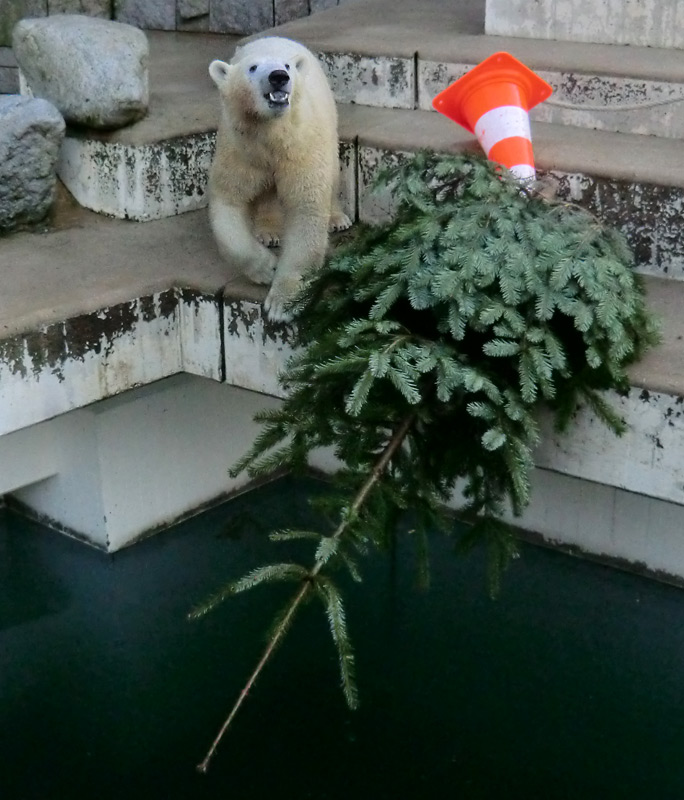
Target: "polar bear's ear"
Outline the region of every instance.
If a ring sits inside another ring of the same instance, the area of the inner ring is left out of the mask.
[[[220,88],[224,85],[228,79],[230,72],[233,68],[225,62],[220,60],[213,60],[209,66],[209,74],[216,85]]]

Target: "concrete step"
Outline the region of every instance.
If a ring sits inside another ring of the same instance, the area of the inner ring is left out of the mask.
[[[183,371],[278,395],[276,371],[290,349],[291,327],[268,323],[260,317],[265,288],[250,283],[220,258],[210,231],[206,210],[143,224],[108,219],[83,211],[46,233],[18,233],[3,240],[3,291],[0,297],[0,436],[134,387]],[[662,321],[664,341],[630,370],[630,381],[638,391],[684,397],[684,316],[684,283],[646,277],[649,304]]]
[[[547,123],[533,123],[532,128],[536,164],[540,172],[554,182],[558,197],[585,207],[624,232],[634,249],[639,271],[671,278],[684,278],[684,243],[680,235],[680,220],[684,199],[684,164],[680,156],[681,144],[675,140],[573,128]],[[441,115],[425,111],[373,108],[349,105],[340,107],[340,135],[345,142],[355,141],[357,150],[357,200],[360,220],[372,222],[385,218],[392,212],[389,197],[370,192],[378,169],[422,148],[438,152],[481,151],[474,137]]]
[[[7,491],[63,529],[113,550],[234,486],[217,480],[218,462],[236,460],[255,430],[248,426],[250,405],[263,407],[263,395],[279,396],[277,374],[291,350],[292,327],[267,323],[260,312],[265,290],[247,283],[217,256],[205,210],[142,224],[115,220],[68,208],[50,232],[15,234],[2,241],[3,292],[0,296],[0,496]],[[648,303],[662,321],[665,341],[630,370],[631,389],[625,397],[613,397],[631,427],[621,439],[608,434],[586,410],[579,415],[569,434],[559,438],[547,423],[537,458],[535,511],[522,521],[535,531],[595,552],[646,563],[649,567],[684,577],[684,552],[676,535],[684,521],[684,405],[684,319],[684,283],[646,277]],[[119,401],[113,396],[154,384],[182,373],[194,376],[192,382]],[[84,484],[110,509],[103,518],[96,504],[83,501]],[[219,383],[230,389],[249,389],[258,394],[237,397],[215,390]],[[165,454],[174,453],[172,473],[166,477]],[[623,509],[607,522],[605,508]],[[168,485],[185,487],[177,497]],[[212,458],[194,456],[208,450]],[[185,463],[192,474],[179,473]],[[126,462],[135,453],[135,467]],[[314,464],[326,466],[322,455]]]
[[[205,195],[207,175],[213,153],[215,133],[219,115],[217,93],[206,68],[214,58],[231,59],[239,37],[225,35],[149,32],[150,54],[150,106],[148,115],[135,125],[109,132],[68,129],[58,167],[59,176],[80,204],[89,209],[123,219],[142,220],[157,219],[195,210],[206,205]]]
[[[418,5],[408,0],[373,0],[332,9],[310,18],[294,21],[275,29],[279,34],[301,41],[320,55],[339,102],[392,108],[432,110],[431,100],[443,89],[493,52],[508,51],[537,72],[554,87],[554,96],[530,112],[533,120],[618,132],[646,134],[672,138],[684,138],[684,63],[678,50],[631,46],[594,44],[484,35],[473,3],[424,0]]]
[[[218,115],[218,97],[206,69],[213,57],[229,58],[237,40],[230,36],[150,32],[152,98],[150,115],[138,124],[105,135],[69,131],[63,149],[59,175],[81,205],[120,218],[147,220],[171,216],[205,207],[207,175],[212,156]],[[640,270],[654,275],[684,278],[684,243],[679,234],[679,221],[684,198],[684,167],[678,140],[589,130],[546,123],[532,125],[537,165],[557,180],[559,196],[586,206],[623,230],[634,247]],[[370,186],[378,164],[424,147],[444,153],[466,149],[481,152],[473,137],[439,114],[420,110],[405,110],[342,104],[340,110],[342,197],[348,213],[369,222],[379,219],[385,211],[383,199],[370,195]]]

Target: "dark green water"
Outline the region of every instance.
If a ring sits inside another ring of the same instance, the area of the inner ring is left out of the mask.
[[[245,705],[206,778],[194,770],[262,648],[262,630],[292,589],[265,589],[234,599],[200,623],[185,622],[187,608],[226,580],[270,559],[276,546],[285,559],[288,547],[270,544],[258,530],[236,538],[225,535],[226,520],[248,511],[269,527],[306,524],[306,496],[316,485],[286,479],[227,504],[110,558],[8,513],[0,516],[0,799],[5,800],[107,798],[293,798],[498,798],[555,800],[565,798],[684,798],[684,591],[527,545],[507,576],[500,601],[487,599],[480,555],[459,560],[443,540],[433,543],[433,586],[429,593],[414,592],[410,557],[400,550],[394,562],[375,557],[365,570],[366,580],[349,601],[349,621],[357,651],[362,707],[356,714],[346,710],[339,687],[336,662],[323,614],[311,604]]]

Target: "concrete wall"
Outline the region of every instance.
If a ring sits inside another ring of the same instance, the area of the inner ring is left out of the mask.
[[[12,29],[18,20],[25,17],[37,17],[60,13],[76,13],[120,20],[146,29],[219,32],[223,33],[250,34],[344,3],[349,0],[0,0],[0,47],[10,45]]]
[[[615,44],[627,44],[666,48],[684,48],[684,3],[679,0],[533,0],[487,0],[485,26],[487,34],[532,38]]]
[[[6,472],[15,482],[28,478],[31,482],[12,495],[31,515],[64,532],[111,552],[133,542],[136,538],[192,514],[242,487],[249,480],[244,474],[233,480],[227,472],[250,446],[260,427],[251,419],[256,411],[276,407],[276,399],[194,376],[178,375],[25,429],[0,440],[0,453],[18,457],[18,469]]]
[[[0,0],[0,94],[19,93],[18,69],[10,47],[13,27],[21,19],[27,17],[39,17],[60,13],[75,13],[119,20],[144,29],[190,31],[241,34],[251,34],[350,1],[346,0]]]

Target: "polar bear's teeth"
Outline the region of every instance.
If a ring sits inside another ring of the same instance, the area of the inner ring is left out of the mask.
[[[289,102],[289,95],[287,92],[279,91],[269,93],[268,97],[271,102],[280,104]]]

